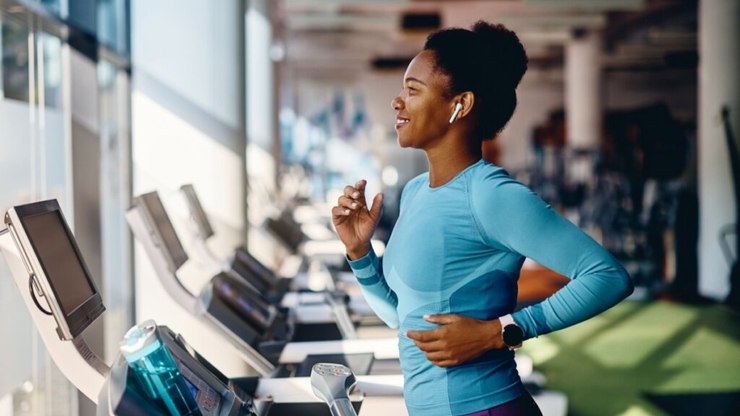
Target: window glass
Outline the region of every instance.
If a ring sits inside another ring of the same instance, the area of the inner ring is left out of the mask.
[[[67,0],[37,0],[46,7],[49,11],[63,19],[67,17]]]
[[[1,35],[2,46],[0,48],[2,51],[2,86],[3,94],[5,98],[28,102],[29,98],[30,85],[29,78],[29,67],[30,63],[28,42],[29,32],[25,26],[13,19],[8,18],[4,18],[2,26]]]
[[[68,3],[68,14],[66,17],[66,22],[73,27],[86,33],[95,36],[97,35],[97,23],[96,0],[75,0]]]
[[[129,56],[129,38],[128,36],[129,28],[128,0],[98,0],[97,9],[97,32],[99,41],[120,55],[125,57]]]

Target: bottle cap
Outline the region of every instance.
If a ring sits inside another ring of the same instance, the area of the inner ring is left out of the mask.
[[[128,362],[135,362],[158,348],[160,344],[156,334],[156,323],[152,320],[148,320],[134,326],[128,330],[119,344],[120,350]]]

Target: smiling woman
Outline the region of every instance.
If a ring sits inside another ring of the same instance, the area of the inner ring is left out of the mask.
[[[527,67],[527,56],[516,35],[502,26],[479,21],[471,29],[448,29],[433,33],[405,71],[402,90],[393,101],[399,145],[424,150],[430,169],[407,183],[401,197],[400,214],[386,248],[382,267],[369,242],[379,220],[383,196],[378,193],[369,207],[365,198],[366,180],[347,187],[332,211],[334,227],[347,249],[348,260],[371,307],[390,327],[399,328],[399,344],[406,403],[410,415],[537,415],[542,414],[518,376],[513,352],[524,340],[581,322],[615,305],[632,291],[631,280],[619,263],[602,247],[500,168],[482,159],[482,142],[493,139],[510,119],[516,106],[516,88]],[[548,298],[516,312],[518,275],[526,257],[573,280]]]
[[[434,69],[435,62],[432,51],[424,51],[412,60],[405,74],[401,94],[393,100],[392,107],[397,111],[396,122],[396,128],[400,147],[426,148],[434,146],[436,141],[442,138],[451,127],[447,120],[456,103],[445,98],[448,78]]]

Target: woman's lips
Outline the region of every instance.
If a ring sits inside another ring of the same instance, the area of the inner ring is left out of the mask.
[[[404,126],[409,123],[409,119],[399,117],[396,118],[395,128],[398,129]]]

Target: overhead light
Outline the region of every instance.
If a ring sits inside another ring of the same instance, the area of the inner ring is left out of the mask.
[[[398,26],[398,17],[394,16],[366,16],[330,14],[308,14],[304,15],[289,15],[286,20],[286,26],[288,30],[296,31],[305,30],[328,29],[338,30],[341,29],[349,29],[355,31],[382,31],[386,32],[395,30]]]
[[[535,27],[548,30],[565,27],[570,28],[599,29],[605,27],[607,23],[607,19],[605,15],[598,13],[581,14],[571,13],[569,14],[561,14],[511,15],[503,15],[499,16],[498,20],[505,25],[516,30],[522,28],[528,28]]]
[[[547,7],[563,9],[575,9],[592,11],[597,10],[605,11],[628,10],[637,10],[645,6],[645,0],[523,0],[522,3],[526,6],[532,6]]]
[[[284,60],[286,52],[284,43],[281,41],[275,41],[270,45],[269,52],[269,56],[273,62],[279,62]]]
[[[570,31],[566,29],[558,29],[556,30],[521,30],[517,32],[517,34],[520,40],[527,45],[532,44],[538,44],[555,45],[564,44],[568,42],[572,39],[572,35]]]

